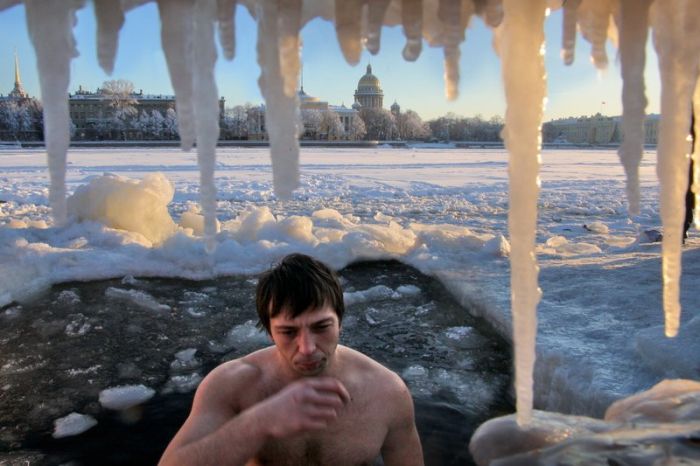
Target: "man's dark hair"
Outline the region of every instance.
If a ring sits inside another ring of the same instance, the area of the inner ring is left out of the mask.
[[[309,256],[298,253],[294,253],[287,256],[276,266],[260,275],[256,291],[256,306],[259,319],[258,327],[266,329],[270,333],[270,319],[278,315],[284,309],[293,319],[309,309],[313,310],[328,305],[334,309],[340,323],[344,313],[344,305],[342,289],[335,273],[323,263]]]

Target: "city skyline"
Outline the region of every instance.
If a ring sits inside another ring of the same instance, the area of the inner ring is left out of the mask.
[[[426,121],[451,113],[463,116],[481,115],[485,118],[505,114],[505,99],[503,95],[500,62],[492,46],[493,35],[480,18],[473,17],[461,47],[459,98],[454,102],[447,102],[444,96],[442,49],[432,48],[424,43],[423,52],[416,62],[410,63],[403,60],[401,53],[405,40],[400,27],[383,27],[381,49],[376,57],[364,50],[360,62],[354,67],[347,64],[341,54],[332,23],[319,19],[312,20],[302,29],[304,78],[304,86],[307,93],[333,104],[351,106],[355,89],[368,63],[372,64],[374,74],[380,79],[387,109],[395,100],[404,109],[413,109]],[[109,79],[127,79],[147,94],[173,94],[160,42],[158,13],[155,3],[148,3],[126,13],[126,20],[121,32],[114,72],[110,77],[99,68],[96,57],[95,22],[92,2],[78,12],[74,32],[80,56],[72,61],[69,92],[74,93],[80,87],[93,91]],[[590,44],[579,36],[577,40],[576,59],[573,65],[566,67],[559,56],[561,37],[561,10],[553,12],[545,22],[546,48],[545,58],[548,76],[548,99],[544,120],[599,113],[607,115],[621,115],[621,82],[616,50],[609,42],[607,47],[610,64],[605,72],[597,71],[589,61]],[[236,13],[236,56],[232,62],[225,60],[220,52],[216,70],[217,87],[229,107],[247,103],[256,104],[264,102],[257,83],[260,71],[256,59],[257,26],[245,8],[238,6]],[[0,93],[7,94],[14,85],[14,48],[19,56],[24,89],[32,96],[40,97],[34,52],[28,37],[23,5],[0,12],[0,35],[5,46],[0,52]],[[648,102],[647,113],[658,113],[660,88],[656,55],[649,44],[645,74]]]

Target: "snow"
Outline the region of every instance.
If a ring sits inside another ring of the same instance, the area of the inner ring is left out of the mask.
[[[99,401],[102,406],[107,409],[118,410],[125,410],[143,403],[147,401],[154,396],[155,392],[154,390],[143,385],[125,385],[105,389],[99,392]]]
[[[157,276],[202,279],[231,274],[257,275],[290,251],[310,253],[338,269],[358,259],[396,258],[440,279],[451,293],[476,314],[485,317],[506,339],[511,339],[510,297],[507,250],[507,154],[502,150],[408,149],[304,149],[301,154],[302,186],[290,201],[277,201],[272,193],[271,166],[265,149],[218,149],[217,214],[221,225],[214,254],[205,254],[203,237],[174,223],[173,235],[156,244],[137,233],[91,221],[75,221],[58,228],[51,219],[43,152],[28,150],[4,151],[0,161],[3,182],[0,192],[0,232],[0,294],[3,305],[30,298],[54,283],[126,277],[126,285],[138,277]],[[538,310],[538,361],[535,367],[535,404],[538,408],[598,416],[615,400],[647,388],[666,377],[687,376],[692,354],[699,354],[698,326],[690,321],[699,315],[693,293],[700,284],[700,242],[693,232],[683,252],[686,259],[682,285],[688,336],[683,326],[678,339],[663,340],[660,287],[658,283],[660,244],[641,240],[645,231],[659,230],[658,195],[654,170],[655,154],[647,151],[640,166],[641,214],[629,220],[624,200],[625,178],[614,151],[545,150],[542,155],[540,210],[536,240],[543,297]],[[85,189],[106,171],[129,181],[112,194],[128,191],[149,175],[162,172],[174,189],[167,213],[172,220],[190,211],[198,193],[198,169],[195,155],[167,149],[73,149],[67,172],[68,193]],[[129,299],[155,311],[157,318],[168,318],[167,307],[141,291],[112,287],[113,299]],[[254,348],[268,343],[252,322],[231,332],[228,344]],[[68,331],[78,336],[89,329],[90,323],[76,314]],[[346,290],[349,305],[370,289]],[[399,286],[385,290],[386,296],[415,291]],[[47,225],[12,228],[13,222],[39,222]],[[654,342],[667,354],[687,355],[661,359]],[[148,207],[151,203],[135,199],[132,205]],[[20,309],[12,306],[3,312],[8,315]],[[140,192],[142,198],[164,194]],[[197,294],[192,301],[206,299],[206,295]],[[65,300],[80,298],[67,293]]]

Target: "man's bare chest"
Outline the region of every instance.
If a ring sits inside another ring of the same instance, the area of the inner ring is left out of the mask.
[[[258,464],[291,465],[327,465],[342,466],[373,465],[380,454],[387,432],[387,428],[382,416],[378,415],[373,411],[345,412],[331,425],[326,430],[311,432],[291,438],[271,441],[266,444],[257,456]]]

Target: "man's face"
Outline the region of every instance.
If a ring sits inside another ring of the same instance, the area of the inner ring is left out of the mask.
[[[284,310],[270,320],[271,336],[279,353],[292,371],[300,376],[316,376],[322,374],[330,362],[334,354],[338,343],[340,328],[338,318],[333,308],[325,304],[324,306],[314,310],[307,310],[295,318],[291,318]]]

